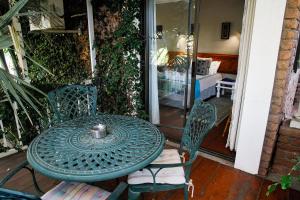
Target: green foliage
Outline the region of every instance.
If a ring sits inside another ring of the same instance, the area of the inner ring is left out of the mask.
[[[114,12],[116,8],[119,8],[118,12],[121,18],[117,28],[111,35],[106,35],[104,40],[100,41],[100,44],[96,44],[98,51],[98,64],[97,69],[100,82],[98,89],[100,92],[99,98],[101,103],[100,108],[101,111],[110,113],[132,115],[141,117],[145,117],[144,107],[142,98],[143,84],[141,80],[141,70],[139,53],[142,52],[143,44],[143,39],[141,36],[141,29],[136,21],[141,19],[141,5],[142,1],[131,0],[123,1],[115,1],[113,5],[106,5],[110,10],[110,12]]]
[[[34,61],[28,59],[29,67],[29,75],[31,80],[34,85],[51,85],[55,86],[60,85],[76,83],[80,83],[88,77],[88,74],[83,62],[80,60],[80,56],[77,50],[76,45],[78,45],[73,35],[67,34],[36,33],[26,35],[25,40],[27,51],[30,55]],[[45,66],[52,74],[47,73],[47,71],[43,70],[39,65]]]
[[[296,179],[299,183],[300,181],[300,176],[293,176],[293,172],[300,171],[300,156],[294,161],[296,161],[295,165],[292,168],[290,172],[286,175],[282,176],[280,181],[279,183],[275,183],[271,185],[268,186],[268,190],[266,194],[268,196],[272,193],[280,186],[282,190],[286,190],[290,188],[292,185],[294,179]]]
[[[36,104],[40,103],[36,99],[32,94],[32,90],[39,93],[43,95],[43,93],[23,80],[18,78],[11,75],[6,71],[0,67],[0,91],[1,95],[0,100],[7,99],[12,107],[13,101],[16,101],[18,105],[22,108],[26,115],[29,120],[31,121],[27,108],[28,106],[34,109],[36,112],[40,114]],[[11,22],[12,18],[24,7],[28,0],[21,0],[16,2],[14,6],[10,8],[10,10],[2,16],[0,16],[0,50],[8,47],[12,44],[10,39],[13,35],[6,35],[3,33],[7,33],[7,27]]]
[[[28,1],[29,0],[21,0],[16,3],[15,4],[9,11],[2,16],[0,16],[0,30],[6,27],[10,23],[12,18],[23,8]]]

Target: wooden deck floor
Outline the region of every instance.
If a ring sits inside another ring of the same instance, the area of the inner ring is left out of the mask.
[[[265,197],[267,187],[271,182],[258,177],[254,176],[248,174],[232,168],[207,159],[202,157],[198,157],[197,161],[193,164],[192,177],[195,187],[194,200],[295,200],[299,200],[300,198],[299,192],[293,190],[286,192],[280,190],[276,192],[269,197]],[[16,175],[7,185],[8,188],[16,188],[19,190],[35,193],[31,178],[27,171],[24,170]],[[0,177],[2,177],[6,174],[8,169],[13,169],[15,165],[16,165],[25,159],[25,153],[19,153],[8,157],[0,159]],[[164,200],[178,200],[183,199],[183,192],[179,189],[178,191],[166,192],[162,192],[155,196],[155,199]],[[48,190],[58,183],[58,181],[50,179],[39,174],[37,177],[39,183],[44,191]],[[103,188],[111,191],[117,185],[117,181],[113,180],[99,183],[96,184]],[[152,199],[153,194],[144,194],[142,198],[148,200]],[[124,199],[126,199],[126,194],[124,194]],[[126,180],[125,176],[123,179]]]

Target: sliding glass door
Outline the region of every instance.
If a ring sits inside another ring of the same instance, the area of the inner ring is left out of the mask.
[[[193,41],[194,23],[193,19],[195,6],[193,0],[150,0],[148,3],[148,13],[147,17],[148,25],[148,30],[149,70],[149,105],[150,120],[155,124],[159,124],[166,137],[176,142],[181,139],[181,132],[176,129],[184,126],[187,112],[190,106],[189,102],[192,89],[191,85]]]

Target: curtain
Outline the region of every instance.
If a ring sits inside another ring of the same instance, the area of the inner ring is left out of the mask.
[[[156,53],[157,49],[156,36],[156,7],[155,0],[149,0],[148,3],[148,25],[149,29],[148,33],[149,55],[149,114],[150,122],[154,124],[159,124],[160,122],[159,108],[158,91],[158,81],[157,64]]]

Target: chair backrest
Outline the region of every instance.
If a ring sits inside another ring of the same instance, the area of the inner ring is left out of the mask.
[[[30,194],[17,191],[4,188],[0,188],[0,199],[3,200],[41,200],[40,198],[34,195],[32,195]]]
[[[96,87],[92,86],[78,85],[68,85],[48,93],[48,97],[52,110],[54,114],[55,121],[61,122],[79,117],[84,116],[93,115],[96,113],[97,99],[97,91]]]
[[[195,154],[199,148],[203,140],[209,131],[210,131],[214,124],[216,120],[216,111],[215,106],[208,103],[206,103],[200,100],[196,100],[187,120],[184,130],[181,142],[181,149],[183,150],[187,150],[189,153],[190,158],[194,158]]]

